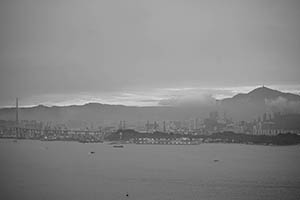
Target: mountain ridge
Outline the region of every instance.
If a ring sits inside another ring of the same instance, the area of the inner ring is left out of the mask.
[[[227,98],[220,101],[221,103],[222,111],[227,113],[235,119],[245,119],[250,120],[267,112],[270,113],[280,112],[283,113],[300,113],[300,96],[296,94],[286,93],[263,86],[255,89],[247,93],[243,93],[235,95],[231,98]]]
[[[261,115],[265,112],[296,112],[300,113],[300,96],[295,94],[287,93],[265,87],[259,87],[247,93],[238,94],[232,97],[216,101],[220,103],[215,105],[202,105],[198,107],[176,106],[157,106],[145,107],[118,105],[104,104],[96,102],[91,102],[83,105],[51,106],[39,105],[32,107],[20,108],[19,113],[20,119],[44,121],[55,121],[58,123],[63,123],[69,121],[85,121],[102,124],[108,124],[117,123],[121,120],[125,120],[129,122],[136,122],[140,121],[144,122],[148,120],[156,121],[173,120],[188,120],[198,118],[198,117],[203,118],[208,117],[209,112],[217,110],[220,114],[225,113],[233,119],[236,120],[251,120]],[[12,108],[0,108],[0,120],[15,120],[15,108],[11,107]]]
[[[291,101],[292,100],[300,101],[300,95],[291,93],[287,93],[276,90],[263,86],[254,89],[247,93],[240,93],[230,98],[226,98],[221,100],[222,101],[230,99],[238,99],[246,97],[249,97],[255,99],[263,98],[263,100],[266,99],[273,98],[277,98],[280,96],[286,98]]]

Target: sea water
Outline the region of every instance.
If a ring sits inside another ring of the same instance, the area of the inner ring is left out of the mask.
[[[230,200],[237,199],[241,200],[254,199],[300,199],[300,146],[268,146],[233,144],[206,144],[181,146],[173,145],[142,145],[128,144],[121,148],[115,148],[107,143],[85,144],[75,142],[18,140],[17,142],[4,138],[0,143],[0,199],[7,200],[11,199],[46,200],[86,200],[106,199],[110,200],[129,199],[150,200],[154,199],[161,200],[195,199]]]

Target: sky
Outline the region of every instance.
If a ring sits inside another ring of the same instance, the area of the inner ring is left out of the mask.
[[[265,85],[275,89],[300,94],[300,0],[294,0],[172,0],[56,0],[1,0],[0,5],[0,107],[12,106],[17,96],[20,100],[21,107],[41,104],[50,105],[59,105],[82,104],[89,102],[143,106],[163,105],[175,99],[200,100],[229,97],[240,92],[248,92],[258,86]]]

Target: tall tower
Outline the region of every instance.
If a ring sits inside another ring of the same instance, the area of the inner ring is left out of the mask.
[[[163,123],[163,132],[166,133],[166,124],[164,120]]]
[[[125,130],[126,129],[125,120],[123,120],[123,130]]]
[[[149,121],[147,121],[146,127],[146,131],[148,134],[149,130]]]
[[[16,98],[16,117],[15,126],[16,136],[18,139],[19,135],[19,117],[18,113],[19,115],[18,110],[18,98]]]
[[[158,125],[156,121],[154,121],[154,131],[157,131],[158,129]]]
[[[18,98],[16,98],[16,125],[17,127],[19,123],[19,119],[18,106]]]
[[[122,130],[123,129],[122,122],[123,121],[120,121],[119,128],[119,130]]]

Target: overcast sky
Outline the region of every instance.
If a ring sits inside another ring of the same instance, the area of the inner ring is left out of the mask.
[[[131,105],[154,105],[163,100],[171,97],[183,95],[198,97],[204,94],[216,97],[230,96],[240,91],[248,91],[256,86],[263,84],[287,91],[300,92],[300,0],[238,0],[234,1],[196,0],[85,0],[0,0],[0,106],[13,105],[15,97],[19,97],[22,105],[46,104],[51,105],[81,104],[89,101],[107,103]]]

